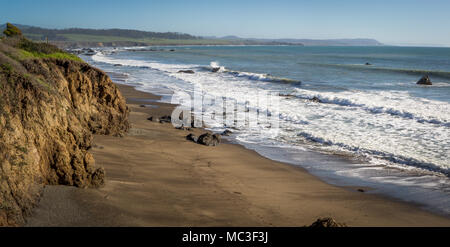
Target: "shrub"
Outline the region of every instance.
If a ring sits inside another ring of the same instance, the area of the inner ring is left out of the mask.
[[[16,36],[21,36],[22,34],[21,30],[15,26],[10,23],[7,23],[7,28],[5,29],[3,33],[7,36],[9,37]]]
[[[18,43],[17,48],[19,48],[29,52],[34,53],[50,54],[55,53],[62,52],[59,48],[53,45],[45,43],[41,43],[33,42],[25,38],[24,38]]]

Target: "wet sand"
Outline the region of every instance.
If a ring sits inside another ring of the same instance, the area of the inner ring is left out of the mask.
[[[255,152],[234,144],[222,144],[217,147],[206,147],[186,140],[189,131],[175,129],[171,124],[164,124],[148,121],[148,117],[170,115],[174,105],[153,102],[160,97],[137,91],[129,86],[118,85],[131,110],[130,121],[132,128],[126,137],[120,138],[105,136],[95,136],[92,152],[97,165],[105,168],[107,177],[106,186],[100,189],[80,189],[62,186],[47,186],[39,206],[34,211],[34,215],[29,218],[27,226],[300,226],[309,225],[317,219],[323,217],[332,217],[338,222],[353,226],[450,226],[450,219],[421,209],[417,206],[376,195],[358,192],[356,188],[345,188],[329,185],[298,167],[266,159]],[[193,132],[199,135],[206,131],[196,128]],[[148,107],[140,107],[143,103]]]

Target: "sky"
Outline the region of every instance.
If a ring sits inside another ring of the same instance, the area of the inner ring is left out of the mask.
[[[110,28],[122,28],[161,32],[181,32],[201,36],[218,36],[235,35],[246,38],[299,38],[322,39],[345,38],[372,38],[386,44],[401,45],[435,45],[450,46],[450,0],[313,0],[224,0],[220,1],[212,0],[81,0],[74,1],[57,0],[0,0],[0,23],[9,22],[51,28],[66,28],[75,27],[105,29]]]

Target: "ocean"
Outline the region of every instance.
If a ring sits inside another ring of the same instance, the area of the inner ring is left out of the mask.
[[[277,92],[278,109],[267,108],[255,110],[278,114],[279,128],[275,132],[269,125],[251,129],[244,126],[233,126],[231,140],[272,159],[299,165],[329,183],[341,186],[355,186],[371,188],[365,193],[376,193],[418,204],[427,209],[450,216],[450,48],[390,47],[312,47],[290,46],[182,46],[176,47],[98,48],[95,56],[82,56],[84,60],[109,73],[115,82],[134,85],[137,89],[163,95],[163,101],[170,102],[174,91],[192,95],[196,86],[212,97],[226,97],[236,103],[258,108],[258,95],[265,92]],[[424,86],[415,84],[424,75],[429,75],[433,86]],[[207,122],[211,130],[219,132],[224,131],[224,126],[213,121]],[[181,70],[191,70],[195,73],[177,73]],[[221,68],[217,73],[210,72],[213,67]]]

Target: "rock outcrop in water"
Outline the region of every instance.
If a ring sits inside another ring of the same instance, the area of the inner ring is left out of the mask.
[[[417,83],[417,84],[422,85],[432,85],[432,83],[429,77],[430,76],[425,75],[427,76],[423,76]]]
[[[105,173],[103,169],[94,167],[94,158],[88,151],[91,147],[93,134],[121,136],[129,129],[128,116],[129,111],[124,99],[118,89],[104,72],[90,66],[72,55],[63,52],[54,46],[31,42],[22,37],[13,37],[0,40],[0,226],[14,226],[23,224],[24,220],[38,200],[44,185],[64,185],[81,187],[82,188],[103,186]]]
[[[319,103],[323,103],[322,102],[317,96],[315,96],[311,99],[309,100],[312,102]]]
[[[196,73],[192,70],[182,70],[178,71],[178,73],[195,74],[193,73]]]

